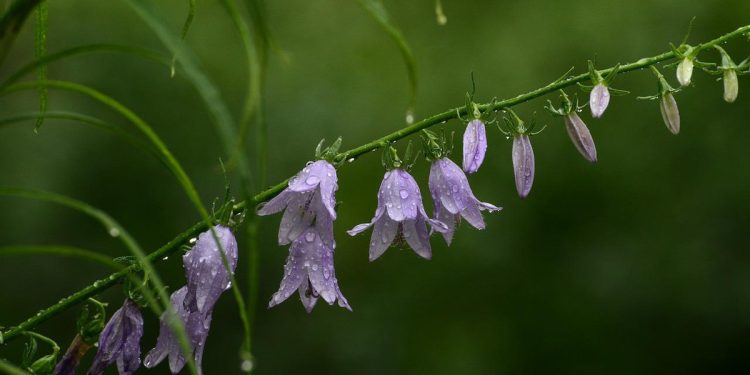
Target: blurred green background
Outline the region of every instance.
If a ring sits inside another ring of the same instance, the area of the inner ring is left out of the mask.
[[[637,101],[634,96],[654,94],[657,84],[647,70],[620,76],[614,87],[630,90],[634,95],[614,97],[604,118],[596,122],[584,114],[599,149],[599,162],[591,166],[576,153],[559,120],[544,112],[542,99],[518,107],[519,114],[550,126],[533,140],[537,163],[536,183],[526,202],[515,196],[508,140],[490,127],[486,164],[470,179],[476,196],[505,208],[500,214],[485,215],[489,229],[479,232],[463,224],[449,249],[439,236],[432,239],[434,258],[426,262],[410,251],[392,249],[371,265],[367,257],[369,233],[351,238],[343,231],[371,218],[382,173],[378,153],[339,169],[336,269],[342,290],[355,312],[320,303],[308,316],[296,296],[272,310],[264,308],[280,281],[287,249],[275,244],[278,216],[262,219],[259,307],[254,335],[257,374],[341,373],[382,374],[531,373],[747,373],[750,342],[750,197],[748,80],[740,77],[740,96],[734,105],[723,103],[721,82],[696,70],[694,86],[676,95],[682,114],[682,132],[675,138],[664,127],[656,102]],[[433,1],[385,1],[414,50],[420,79],[416,115],[418,119],[462,104],[472,70],[476,74],[478,99],[507,98],[543,85],[575,65],[581,73],[588,58],[604,67],[660,53],[683,38],[691,18],[697,15],[690,41],[708,40],[750,22],[750,2],[738,0],[708,1],[543,1],[443,0],[448,25],[436,25]],[[319,139],[343,136],[346,149],[401,128],[409,94],[404,66],[395,45],[354,1],[268,1],[268,22],[275,39],[290,59],[271,57],[264,100],[269,131],[269,181],[274,183],[298,171],[310,158]],[[76,124],[50,120],[34,135],[32,122],[0,128],[0,185],[49,190],[81,199],[112,214],[149,250],[154,250],[200,219],[170,174],[156,159],[107,132]],[[124,55],[98,54],[72,58],[49,65],[49,77],[88,84],[123,102],[152,124],[190,174],[207,204],[223,194],[224,183],[218,160],[224,155],[205,106],[181,73],[170,79],[168,68]],[[0,258],[0,325],[11,326],[109,272],[99,266],[74,259],[18,256]],[[48,51],[91,43],[123,43],[167,51],[127,4],[116,1],[79,0],[50,3]],[[0,198],[0,244],[63,244],[95,249],[113,257],[127,252],[91,220],[65,208],[27,200]],[[245,89],[245,61],[236,31],[218,2],[200,1],[188,41],[238,117]],[[232,297],[227,293],[217,306],[203,364],[206,374],[239,374],[240,323]],[[52,90],[49,109],[82,111],[126,127],[126,121],[85,97]],[[26,24],[0,74],[4,77],[33,58],[33,19]],[[38,327],[65,347],[75,333],[75,309]],[[38,109],[34,92],[0,98],[0,117]],[[177,33],[187,11],[187,1],[162,0],[156,6]],[[176,289],[185,282],[179,256],[158,265],[169,285]],[[147,314],[143,353],[154,345],[158,320]],[[725,46],[738,63],[748,55],[748,40],[741,39]],[[426,196],[427,163],[420,163],[413,170]],[[124,297],[118,287],[101,296],[115,308]],[[0,353],[16,360],[21,339]],[[447,127],[461,135],[464,125],[453,120]],[[708,50],[701,59],[717,62],[719,54]],[[167,373],[166,363],[151,372]],[[248,271],[240,261],[240,278]]]

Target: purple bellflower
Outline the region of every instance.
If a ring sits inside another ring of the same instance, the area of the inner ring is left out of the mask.
[[[302,302],[308,313],[312,311],[319,297],[331,305],[338,300],[338,305],[351,311],[350,305],[339,289],[338,282],[335,274],[333,257],[335,245],[323,240],[316,228],[310,227],[292,243],[284,269],[284,274],[279,289],[273,296],[269,304],[269,308],[282,302],[291,296],[294,292],[298,291]]]
[[[203,353],[210,326],[212,316],[210,312],[206,315],[199,312],[191,312],[185,305],[185,299],[189,289],[185,286],[172,293],[170,301],[177,317],[184,326],[196,365],[200,374]],[[177,337],[169,325],[167,311],[161,315],[160,330],[156,345],[147,355],[144,360],[144,367],[153,368],[168,357],[170,371],[174,374],[179,373],[187,362]]]
[[[183,263],[188,281],[187,285],[173,293],[170,299],[173,310],[184,325],[196,365],[200,371],[205,342],[208,335],[214,306],[221,294],[230,288],[231,275],[236,267],[238,247],[235,238],[230,229],[216,225],[214,230],[225,256],[222,256],[213,234],[210,230],[200,234],[192,249],[183,256]],[[169,356],[169,366],[172,373],[176,374],[183,368],[187,361],[182,351],[178,340],[168,323],[169,316],[165,313],[161,318],[160,333],[155,347],[149,352],[144,361],[144,365],[148,368],[154,367]]]
[[[487,142],[485,124],[481,119],[474,119],[467,124],[463,139],[463,170],[468,174],[473,174],[478,170],[484,160],[487,148]]]
[[[502,210],[500,208],[488,203],[481,202],[474,196],[465,174],[455,163],[445,156],[432,162],[429,179],[429,188],[433,201],[435,218],[446,225],[447,229],[442,234],[448,245],[451,243],[457,222],[463,217],[471,225],[480,230],[485,228],[485,223],[480,211],[487,210],[491,212]]]
[[[140,366],[140,341],[143,334],[143,320],[138,305],[130,299],[126,299],[121,307],[112,316],[101,333],[98,342],[98,349],[91,368],[87,374],[96,375],[102,374],[105,368],[116,362],[119,375],[132,375]]]
[[[518,195],[521,199],[525,199],[529,194],[533,184],[535,173],[535,161],[534,152],[530,141],[530,137],[539,133],[545,129],[543,128],[535,132],[533,131],[535,124],[533,123],[528,127],[515,112],[508,108],[505,110],[510,116],[504,117],[505,129],[499,128],[507,137],[513,137],[512,154],[512,159],[514,171],[514,179]]]
[[[318,160],[307,165],[303,170],[290,180],[286,189],[258,209],[258,215],[268,215],[284,211],[279,230],[278,241],[279,245],[286,245],[297,239],[308,227],[315,225],[328,244],[333,244],[333,222],[336,218],[335,205],[335,194],[338,187],[336,171],[333,165],[325,160]]]
[[[556,115],[563,117],[567,132],[571,140],[576,148],[583,157],[590,162],[597,162],[597,151],[591,134],[587,127],[578,114],[579,108],[577,101],[573,103],[564,91],[561,90],[562,103],[560,108],[555,108],[549,100],[546,109]]]
[[[397,238],[400,243],[403,239],[420,256],[426,259],[431,259],[431,247],[429,241],[430,232],[428,232],[426,224],[429,223],[434,230],[442,233],[448,230],[445,224],[437,220],[430,219],[424,208],[420,191],[416,182],[410,174],[400,167],[400,160],[397,167],[386,172],[378,193],[378,204],[374,217],[370,223],[360,224],[349,230],[348,234],[354,236],[374,225],[369,250],[369,260],[373,261],[383,254]]]

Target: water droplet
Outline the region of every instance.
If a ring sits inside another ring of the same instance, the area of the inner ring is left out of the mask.
[[[312,266],[312,270],[315,271],[319,270],[318,269],[318,265],[317,264],[313,264]]]
[[[320,181],[319,177],[315,176],[311,176],[307,178],[305,182],[309,185],[314,185],[320,182]]]
[[[118,237],[120,235],[120,231],[116,228],[113,227],[109,229],[109,235],[113,237]]]
[[[346,161],[350,163],[351,163],[355,161],[355,158],[350,158]]]
[[[324,277],[325,279],[329,279],[330,277],[330,271],[326,268],[325,267],[323,271]]]
[[[402,199],[407,199],[409,196],[409,194],[407,190],[401,189],[403,190],[400,190],[399,194]]]
[[[165,261],[169,259],[169,257],[167,256],[166,256],[161,259]]]
[[[315,239],[315,234],[313,232],[310,232],[306,233],[305,237],[308,242],[313,242]]]
[[[459,189],[457,185],[453,185],[452,187],[452,191],[455,193],[457,193]]]
[[[254,367],[254,365],[252,361],[248,359],[245,360],[241,362],[241,371],[245,372],[249,372],[248,373],[252,371]]]

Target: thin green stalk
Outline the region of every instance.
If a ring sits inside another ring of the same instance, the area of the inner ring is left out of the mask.
[[[48,17],[48,9],[47,2],[43,1],[36,9],[36,27],[34,49],[36,60],[40,60],[46,55],[47,43]],[[48,92],[46,87],[38,87],[39,101],[39,108],[40,116],[36,119],[35,132],[40,128],[44,121],[44,117],[43,115],[47,108],[48,102]],[[47,80],[47,64],[40,64],[38,67],[38,80],[43,81]]]
[[[4,246],[0,247],[0,256],[27,255],[52,255],[78,258],[95,262],[117,270],[124,268],[122,264],[116,262],[110,257],[101,254],[94,251],[75,247],[58,245],[16,245],[14,246]]]
[[[28,319],[17,326],[1,333],[6,342],[17,337],[22,332],[30,329],[60,313],[111,287],[119,280],[131,272],[136,272],[141,268],[136,264],[106,278],[99,280]],[[395,132],[372,142],[339,154],[336,159],[340,161],[350,158],[354,159],[368,152],[372,151],[426,128],[457,118],[457,112],[466,115],[464,108],[458,107],[435,115],[418,122],[409,127]],[[576,84],[588,80],[588,74],[582,74],[554,82],[544,87],[513,98],[493,103],[484,104],[479,107],[484,110],[495,110],[516,105]],[[199,222],[157,250],[147,256],[149,261],[154,261],[178,251],[181,246],[203,231],[208,227],[205,222]],[[257,194],[250,199],[236,204],[232,208],[234,213],[238,213],[259,203],[264,202],[276,195],[288,184],[286,180]],[[676,57],[672,52],[668,52],[620,66],[620,73],[641,69]],[[746,25],[720,37],[700,45],[700,49],[705,49],[750,32],[750,25]],[[604,75],[613,69],[612,68],[603,71]]]
[[[31,373],[26,371],[3,359],[0,359],[0,373],[11,375],[31,375]]]

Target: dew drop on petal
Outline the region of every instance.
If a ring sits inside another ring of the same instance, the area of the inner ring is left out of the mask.
[[[319,183],[320,179],[316,176],[311,176],[307,178],[305,182],[309,185],[314,185],[318,183]]]
[[[407,199],[409,196],[409,194],[405,189],[401,189],[403,190],[400,190],[399,194],[402,199]]]
[[[310,232],[306,233],[305,237],[308,242],[313,242],[315,239],[315,234],[313,232]]]

